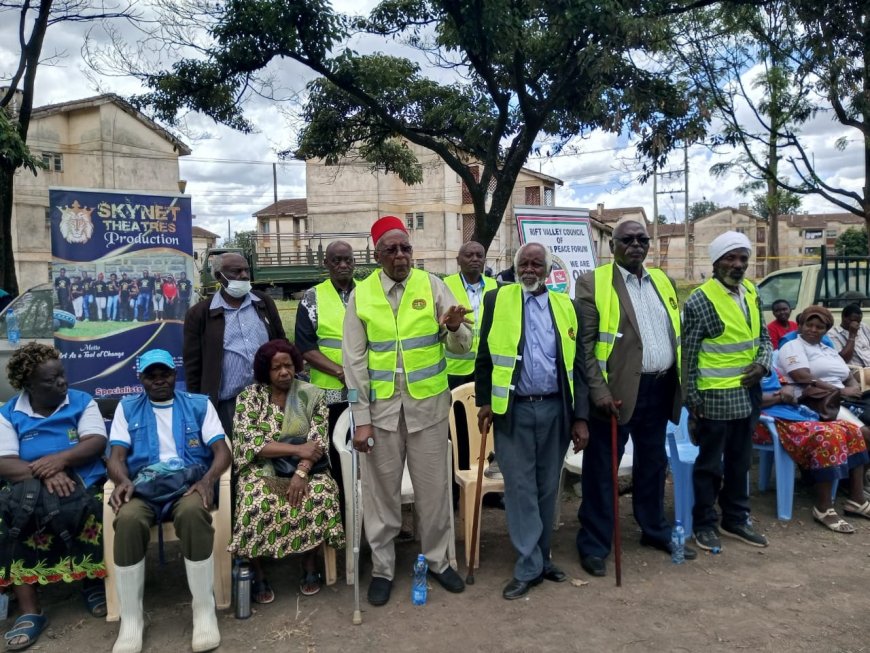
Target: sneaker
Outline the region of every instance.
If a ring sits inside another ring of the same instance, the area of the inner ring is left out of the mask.
[[[712,528],[694,531],[694,539],[699,548],[709,551],[718,552],[721,548],[721,544],[719,536],[716,530]]]
[[[494,459],[484,471],[484,475],[486,478],[498,480],[503,480],[503,476],[498,465],[497,460]]]
[[[743,524],[729,525],[722,524],[721,529],[724,535],[738,539],[749,545],[759,547],[767,547],[769,543],[766,537],[755,530],[749,521]]]

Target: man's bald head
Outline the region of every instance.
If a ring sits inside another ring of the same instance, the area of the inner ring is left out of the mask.
[[[481,243],[474,241],[469,241],[461,246],[456,260],[462,274],[469,283],[478,283],[485,268],[485,250]]]

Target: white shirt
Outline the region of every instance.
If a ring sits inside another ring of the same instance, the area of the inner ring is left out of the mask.
[[[863,324],[860,324],[855,340],[852,357],[848,364],[870,367],[870,328]],[[842,350],[848,344],[849,332],[839,325],[829,330],[828,335],[834,343],[838,352]]]
[[[173,400],[166,402],[151,402],[156,421],[159,446],[159,459],[162,463],[179,456],[173,434]],[[224,431],[215,409],[209,400],[201,431],[201,441],[208,447],[216,441],[225,438]],[[128,422],[123,409],[123,404],[119,404],[114,416],[111,431],[110,444],[117,444],[131,446],[131,440],[128,428]]]
[[[78,422],[77,429],[81,440],[96,436],[106,437],[105,423],[93,398],[88,404]],[[0,414],[0,456],[17,456],[19,452],[19,436],[10,422]],[[28,392],[21,392],[16,402],[15,410],[20,411],[33,418],[42,418],[46,417],[33,412]],[[59,405],[56,411],[69,404],[69,398],[65,397],[63,402]]]
[[[642,347],[642,373],[652,373],[666,371],[675,363],[674,345],[670,336],[670,318],[648,271],[643,267],[641,278],[617,264],[616,266],[622,276],[637,320]]]
[[[843,381],[850,375],[850,369],[835,350],[825,345],[811,345],[800,336],[785,344],[780,348],[777,361],[777,368],[787,375],[794,370],[804,368],[809,369],[814,378],[840,388],[844,387]]]

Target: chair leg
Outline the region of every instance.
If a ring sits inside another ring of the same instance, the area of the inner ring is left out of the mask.
[[[105,495],[103,515],[103,536],[104,562],[106,569],[105,588],[107,612],[106,617],[106,622],[117,622],[120,618],[120,611],[116,584],[116,573],[114,561],[114,533],[113,526],[114,514],[108,502],[108,494]]]
[[[326,585],[332,585],[336,583],[337,577],[336,552],[334,548],[330,546],[324,541],[322,544],[322,552],[324,560],[325,576]]]
[[[794,487],[795,475],[795,464],[787,453],[781,446],[779,442],[775,440],[773,456],[775,464],[777,495],[777,515],[780,520],[787,521],[792,518],[793,510]]]

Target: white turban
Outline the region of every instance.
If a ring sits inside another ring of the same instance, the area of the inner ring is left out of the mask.
[[[727,231],[716,237],[710,244],[708,250],[711,262],[715,263],[719,259],[727,253],[735,249],[745,248],[752,252],[752,244],[746,235],[735,231]]]

